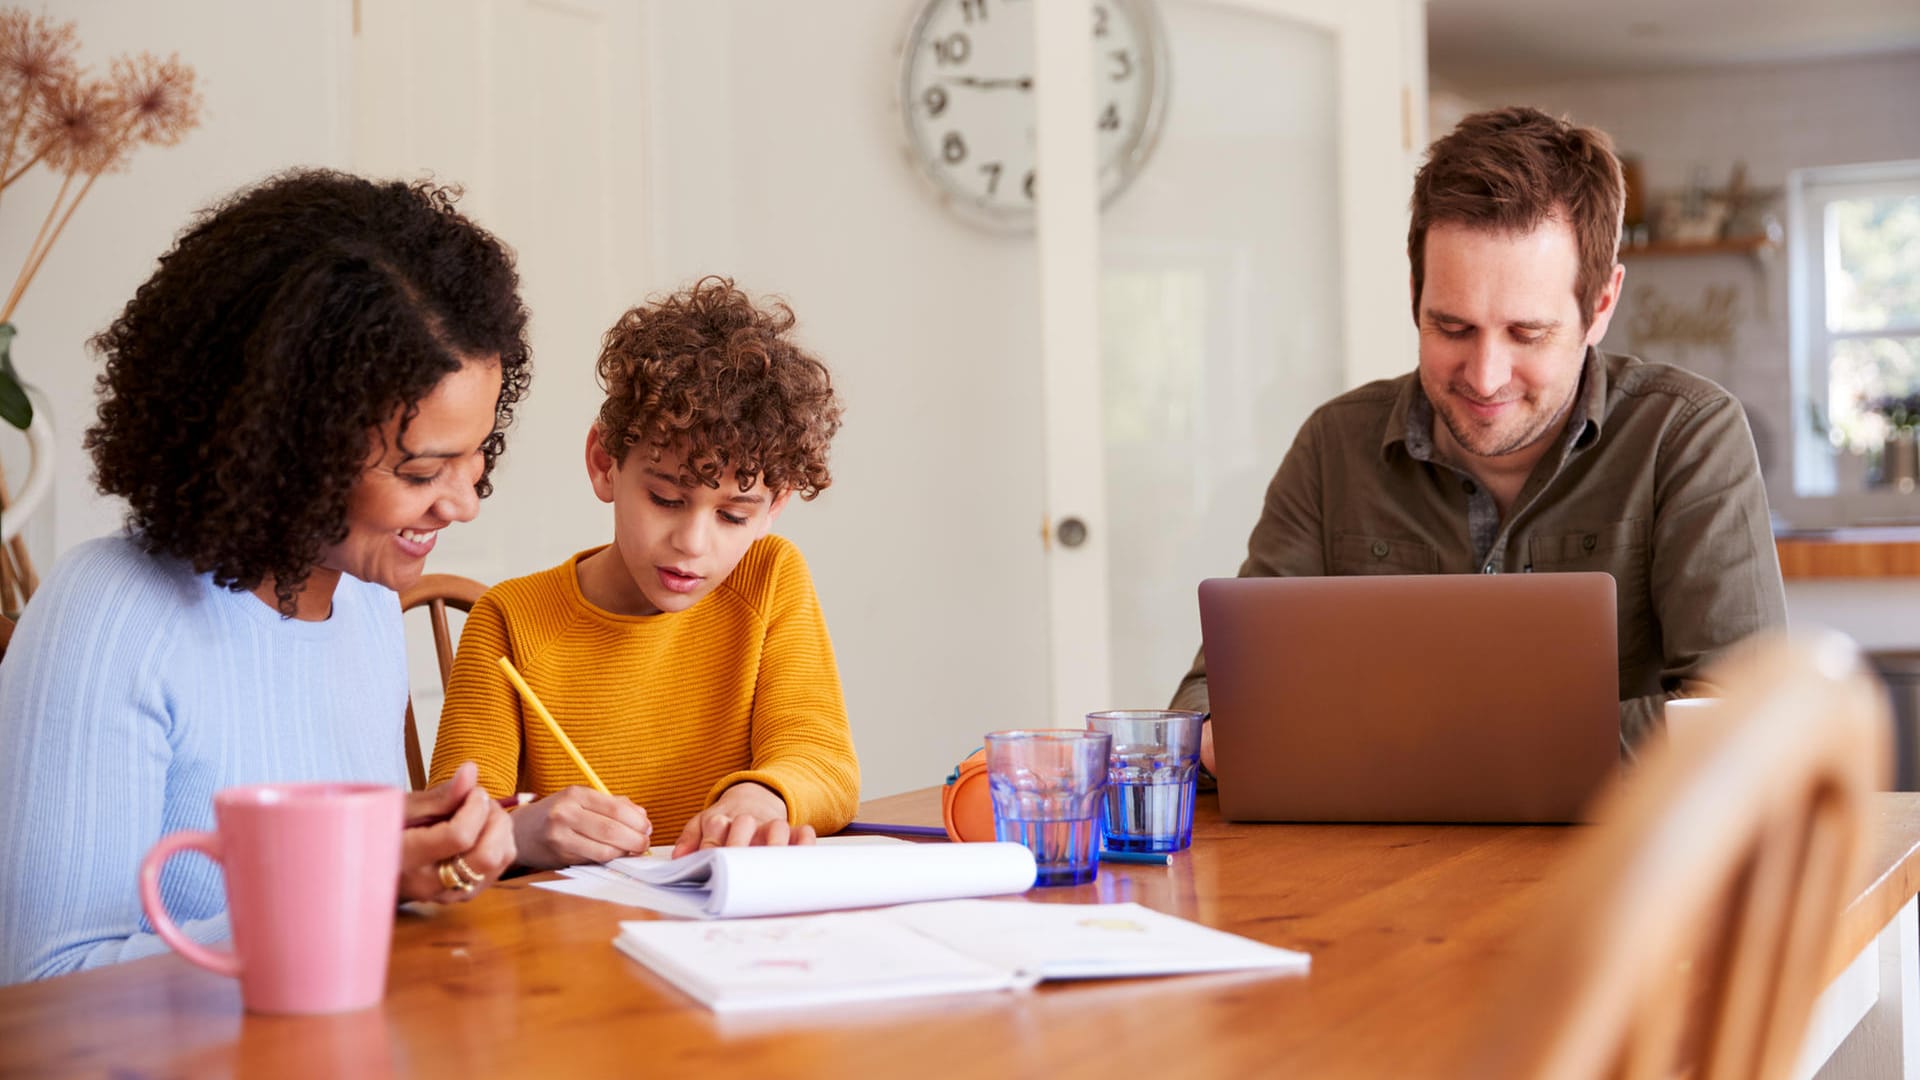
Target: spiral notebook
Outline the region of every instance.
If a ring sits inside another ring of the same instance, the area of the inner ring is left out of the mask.
[[[961,900],[903,905],[879,910],[717,922],[624,921],[613,945],[716,1012],[831,1005],[870,1000],[1026,988],[1044,980],[1150,976],[1211,972],[1262,970],[1278,974],[1305,974],[1311,957],[1213,929],[1135,904],[1042,904],[1017,901]]]
[[[862,838],[854,842],[790,847],[711,848],[674,860],[643,856],[617,859],[603,865],[562,869],[563,880],[536,883],[536,887],[697,919],[778,915],[1024,892],[1037,876],[1031,851],[1021,845],[1008,843],[914,844],[879,838]]]

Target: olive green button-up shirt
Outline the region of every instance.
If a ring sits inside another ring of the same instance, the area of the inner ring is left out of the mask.
[[[1754,444],[1741,405],[1718,385],[1682,369],[1589,349],[1565,430],[1538,463],[1505,518],[1479,482],[1434,451],[1432,410],[1415,373],[1362,386],[1323,405],[1304,423],[1269,488],[1239,576],[1606,571],[1616,579],[1619,687],[1623,752],[1661,724],[1664,700],[1699,680],[1699,671],[1725,649],[1760,630],[1785,625],[1784,593]],[[1208,708],[1204,650],[1174,696],[1176,709]]]

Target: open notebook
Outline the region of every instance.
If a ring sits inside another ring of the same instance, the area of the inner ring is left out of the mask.
[[[860,838],[852,842],[793,847],[712,848],[673,860],[644,856],[617,859],[600,866],[578,866],[562,870],[563,880],[536,883],[537,887],[697,919],[776,915],[1022,892],[1032,886],[1037,872],[1030,850],[1013,843],[913,844],[882,838]]]
[[[658,921],[624,921],[614,944],[716,1012],[836,1004],[857,1001],[1027,987],[1043,980],[1141,976],[1260,969],[1283,973],[1306,973],[1311,962],[1307,954],[1269,946],[1130,903],[1074,905],[960,899],[857,912],[745,920],[723,924]]]

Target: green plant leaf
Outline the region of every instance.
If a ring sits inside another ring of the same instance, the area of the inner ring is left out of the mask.
[[[31,424],[33,417],[32,405],[19,381],[10,357],[11,345],[17,329],[10,323],[0,323],[0,418],[18,429],[24,430]]]

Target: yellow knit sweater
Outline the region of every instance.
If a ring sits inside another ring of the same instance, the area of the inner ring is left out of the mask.
[[[480,783],[491,793],[533,792],[541,797],[586,780],[531,708],[525,707],[497,665],[507,655],[611,792],[630,797],[650,814],[656,841],[670,844],[687,822],[735,782],[758,781],[786,801],[790,825],[811,824],[824,835],[852,820],[859,796],[858,768],[830,641],[805,561],[791,542],[771,534],[753,544],[728,578],[686,612],[621,616],[591,605],[580,592],[576,566],[589,550],[550,570],[501,583],[480,597],[467,619],[451,675],[433,752],[431,780],[439,783],[467,759],[478,762]]]

